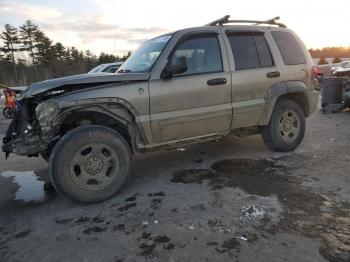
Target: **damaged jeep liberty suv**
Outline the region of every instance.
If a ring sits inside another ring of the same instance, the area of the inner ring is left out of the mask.
[[[275,151],[292,151],[302,142],[305,130],[305,118],[315,111],[318,99],[316,71],[308,51],[297,36],[276,18],[264,21],[242,20],[229,20],[229,15],[203,26],[181,30],[154,38],[142,44],[120,68],[116,74],[85,74],[44,81],[32,84],[20,97],[20,106],[3,140],[2,150],[8,155],[12,153],[23,156],[42,156],[49,161],[49,172],[51,180],[57,191],[70,200],[88,203],[101,201],[116,195],[128,177],[131,155],[156,149],[218,139],[233,133],[237,135],[260,134],[268,147]]]

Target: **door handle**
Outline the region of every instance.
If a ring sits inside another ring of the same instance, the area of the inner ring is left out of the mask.
[[[226,78],[218,78],[214,79],[211,79],[207,81],[207,84],[211,86],[212,85],[217,85],[226,84],[227,82]]]
[[[281,75],[279,71],[275,71],[271,72],[269,72],[265,75],[269,78],[279,77]]]

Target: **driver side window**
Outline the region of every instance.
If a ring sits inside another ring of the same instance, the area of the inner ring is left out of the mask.
[[[204,36],[198,36],[189,38],[182,42],[176,49],[172,57],[174,59],[181,57],[185,57],[187,65],[187,70],[183,73],[175,75],[180,76],[200,74],[220,72],[223,70],[222,61],[219,43],[218,39],[216,35],[210,36],[206,35]]]

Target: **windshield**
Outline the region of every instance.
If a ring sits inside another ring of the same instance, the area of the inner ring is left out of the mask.
[[[142,44],[124,63],[117,72],[123,73],[134,72],[140,73],[143,72],[150,72],[154,64],[167,43],[172,35],[164,35],[166,36],[161,36],[150,40]]]

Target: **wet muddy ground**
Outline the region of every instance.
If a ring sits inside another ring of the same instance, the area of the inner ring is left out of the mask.
[[[269,151],[263,144],[259,136],[243,138],[228,137],[222,141],[189,146],[183,149],[158,152],[136,157],[133,161],[132,173],[129,182],[119,195],[103,203],[91,205],[80,205],[68,202],[61,198],[48,183],[46,162],[37,158],[30,159],[12,156],[6,161],[0,157],[0,261],[350,261],[350,112],[328,115],[323,115],[318,112],[307,121],[308,127],[304,142],[295,152],[282,154]],[[0,131],[6,128],[7,121],[0,119]]]

